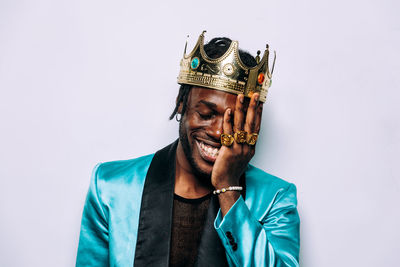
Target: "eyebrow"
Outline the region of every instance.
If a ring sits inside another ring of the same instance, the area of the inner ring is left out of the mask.
[[[201,103],[207,106],[212,109],[216,109],[217,107],[218,106],[214,103],[204,100],[200,100],[199,103]]]

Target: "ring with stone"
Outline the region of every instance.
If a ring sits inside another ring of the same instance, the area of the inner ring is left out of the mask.
[[[249,134],[247,135],[247,139],[246,141],[248,145],[254,146],[256,143],[258,138],[258,134],[256,133],[251,133],[253,134]]]
[[[233,136],[229,134],[221,134],[221,145],[227,146],[227,147],[231,146],[234,140]]]
[[[245,131],[239,131],[234,133],[234,138],[236,142],[236,143],[241,144],[246,143],[247,139],[247,132]]]

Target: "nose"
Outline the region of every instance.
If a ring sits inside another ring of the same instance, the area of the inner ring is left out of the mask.
[[[209,126],[206,131],[207,135],[209,136],[218,142],[219,142],[220,137],[223,130],[223,117],[219,116],[216,116],[213,121]]]

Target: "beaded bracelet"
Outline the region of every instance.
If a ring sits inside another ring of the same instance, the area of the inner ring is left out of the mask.
[[[231,186],[227,188],[218,189],[213,191],[213,194],[218,194],[223,193],[227,191],[242,191],[243,189],[243,187],[239,186]]]

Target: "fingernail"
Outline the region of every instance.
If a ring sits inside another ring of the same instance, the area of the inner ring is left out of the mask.
[[[255,99],[255,101],[258,101],[259,99],[259,94],[256,94]]]
[[[231,109],[228,109],[228,115],[231,115]]]
[[[244,101],[244,95],[239,95],[239,99],[240,103],[242,103],[243,105]]]

